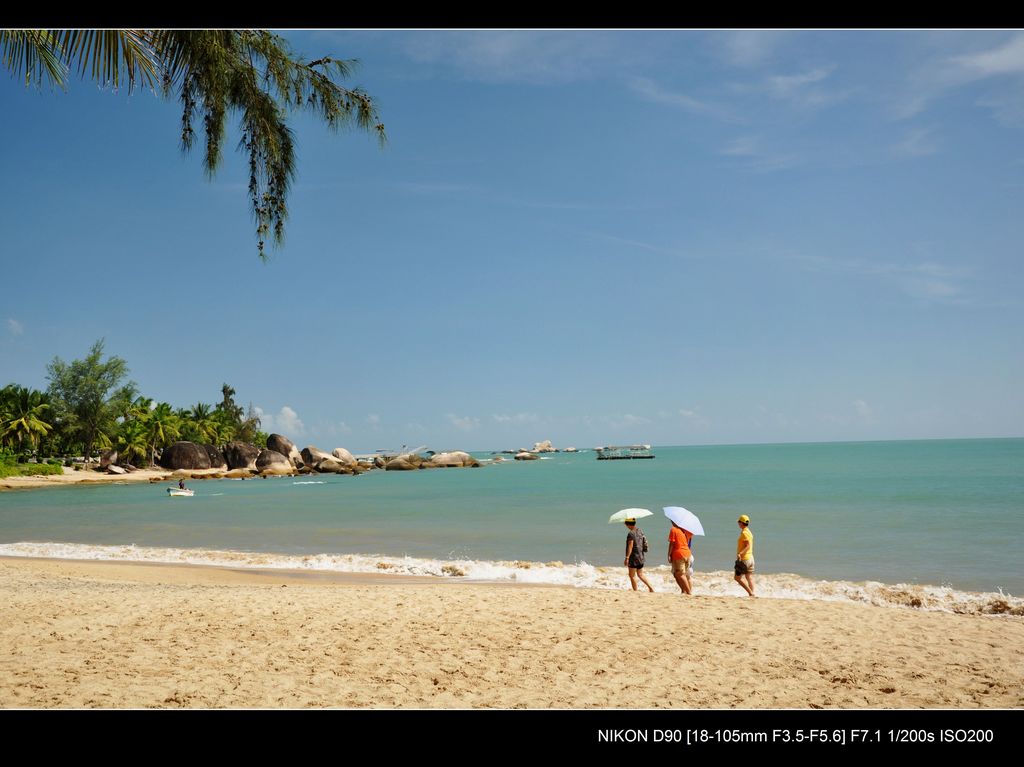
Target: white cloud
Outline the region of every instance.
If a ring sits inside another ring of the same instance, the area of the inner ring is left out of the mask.
[[[539,424],[542,420],[537,414],[531,413],[519,413],[514,415],[496,414],[492,415],[493,420],[501,424]]]
[[[267,413],[257,406],[255,411],[261,422],[261,430],[270,433],[279,433],[287,437],[300,436],[304,433],[305,429],[304,425],[294,409],[286,405],[282,407],[279,413],[275,415]]]
[[[796,99],[802,98],[807,86],[820,82],[828,78],[833,70],[833,67],[821,67],[804,73],[795,75],[784,75],[772,76],[768,78],[769,91],[779,98]]]
[[[1024,34],[1019,34],[996,48],[971,54],[954,57],[952,61],[966,72],[977,78],[982,78],[997,75],[1024,73]]]
[[[924,60],[916,73],[912,74],[902,100],[896,105],[895,116],[899,119],[905,119],[921,113],[932,102],[951,90],[974,83],[1001,77],[1005,80],[1012,78],[1011,92],[997,90],[980,99],[976,104],[992,109],[997,118],[1009,122],[1019,122],[1024,116],[1019,97],[1021,77],[1024,73],[1024,34],[1018,33],[1008,40],[1004,39],[993,47],[955,55],[946,51],[939,57],[932,57]],[[992,37],[992,32],[980,33],[987,42]]]
[[[695,409],[688,409],[682,408],[678,410],[678,415],[694,426],[705,427],[711,423],[699,412],[699,408]]]
[[[761,138],[753,136],[743,136],[735,139],[718,151],[720,155],[736,159],[744,167],[752,171],[767,172],[791,168],[801,163],[800,158],[793,154],[778,153],[762,150],[761,145]]]
[[[467,416],[460,417],[450,413],[446,417],[453,426],[463,431],[472,431],[480,427],[480,421],[478,418]]]
[[[705,115],[725,120],[735,120],[725,107],[700,101],[683,93],[668,90],[651,79],[644,77],[634,77],[629,82],[630,89],[638,95],[648,101],[680,108],[691,113]]]
[[[12,318],[8,318],[7,323],[8,327],[11,334],[18,336],[23,334],[24,330],[22,323]]]
[[[744,67],[758,66],[765,62],[774,52],[781,43],[786,32],[745,30],[719,34],[716,38],[721,44],[721,50],[727,60],[735,66]]]
[[[866,420],[873,420],[874,416],[874,412],[867,402],[862,399],[856,399],[852,404],[858,416]]]
[[[647,425],[652,423],[651,419],[644,416],[638,416],[629,413],[621,415],[604,416],[601,420],[605,422],[611,428],[616,429]]]
[[[912,297],[932,302],[955,304],[967,303],[964,297],[964,282],[973,277],[973,272],[969,268],[949,266],[932,262],[909,263],[871,262],[864,260],[850,260],[816,256],[806,257],[802,256],[795,259],[806,267],[815,271],[828,271],[874,277],[894,285]]]
[[[772,76],[767,79],[765,88],[770,96],[776,99],[788,102],[796,107],[813,109],[840,102],[849,96],[853,91],[822,87],[824,83],[836,68],[832,66],[827,66],[792,75],[780,75]]]
[[[734,140],[724,148],[720,150],[720,154],[731,156],[754,156],[756,153],[757,139],[752,137],[742,137]]]
[[[913,157],[925,156],[937,153],[939,149],[939,143],[933,134],[933,129],[920,129],[912,132],[901,142],[893,147],[893,152],[900,156]]]

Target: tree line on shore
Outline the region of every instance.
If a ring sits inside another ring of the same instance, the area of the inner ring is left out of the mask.
[[[218,446],[235,440],[265,447],[268,434],[260,431],[260,420],[251,403],[246,410],[235,402],[235,390],[226,383],[221,388],[221,401],[215,404],[199,402],[189,407],[174,408],[171,404],[143,396],[135,383],[127,379],[129,372],[126,361],[114,355],[104,360],[104,343],[102,339],[94,343],[85,359],[67,363],[56,356],[47,367],[48,389],[41,391],[11,383],[0,390],[0,454],[7,462],[61,458],[70,463],[71,457],[84,456],[87,465],[98,451],[117,449],[121,461],[140,466],[156,464],[157,452],[179,439]]]

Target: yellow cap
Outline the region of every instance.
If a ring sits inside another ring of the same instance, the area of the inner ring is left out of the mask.
[[[750,520],[750,519],[746,514],[742,515],[738,518],[738,522],[746,524],[749,524]]]

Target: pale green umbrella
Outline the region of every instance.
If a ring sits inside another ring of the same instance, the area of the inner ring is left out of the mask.
[[[628,519],[637,519],[649,516],[652,516],[652,512],[646,509],[638,508],[627,508],[614,513],[609,519],[609,524],[623,522]]]

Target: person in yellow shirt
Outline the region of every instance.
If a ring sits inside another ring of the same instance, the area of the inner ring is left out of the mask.
[[[740,533],[737,545],[737,557],[734,570],[736,582],[745,589],[750,597],[755,597],[754,590],[753,576],[755,564],[753,553],[754,536],[749,529],[750,519],[746,514],[739,516],[737,521],[740,529]]]

